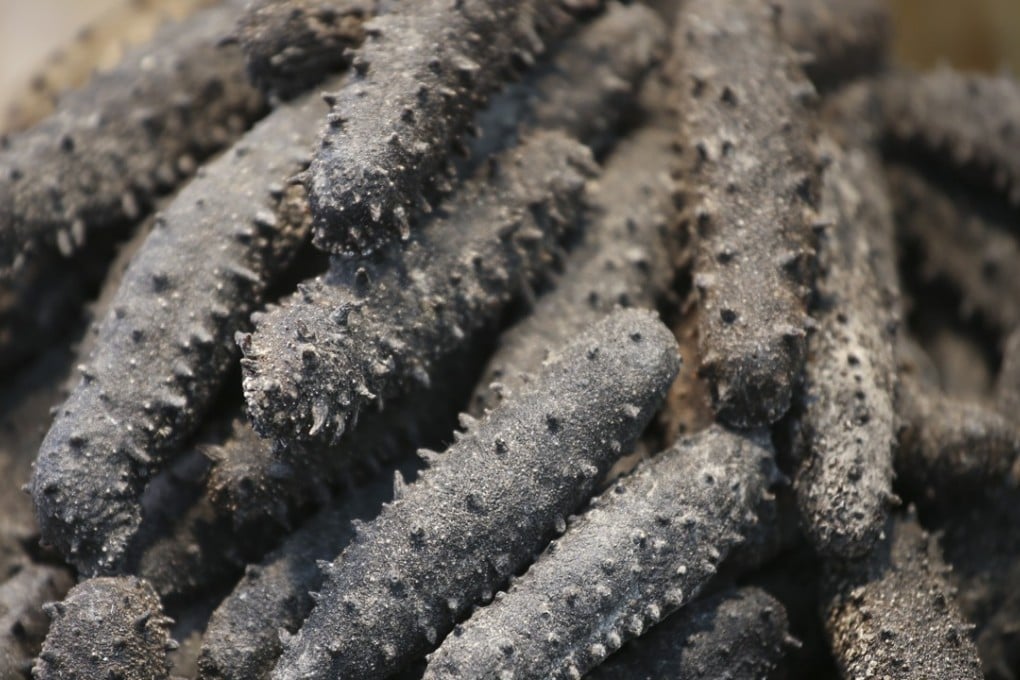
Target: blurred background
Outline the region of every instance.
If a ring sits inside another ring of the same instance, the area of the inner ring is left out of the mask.
[[[101,31],[90,34],[78,49],[91,50],[91,56],[85,59],[83,51],[64,53],[61,66],[64,72],[73,71],[75,63],[108,65],[116,62],[123,44],[121,38],[126,34],[128,43],[141,42],[149,36],[157,23],[167,16],[181,16],[196,5],[207,4],[212,0],[0,0],[0,110],[6,110],[17,93],[24,92],[29,80],[55,51],[72,43],[83,27],[99,18],[105,18],[101,25],[120,26],[106,34]],[[923,68],[932,66],[942,60],[967,69],[995,70],[1005,66],[1020,74],[1020,0],[891,0],[897,36],[896,55],[900,62]],[[85,79],[88,69],[72,77]]]

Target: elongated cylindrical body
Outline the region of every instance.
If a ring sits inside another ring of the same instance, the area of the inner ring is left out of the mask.
[[[516,293],[550,267],[552,250],[575,228],[582,208],[585,183],[595,170],[588,149],[558,133],[539,133],[504,153],[469,179],[410,244],[398,244],[374,257],[358,260],[334,259],[329,273],[303,283],[296,294],[254,318],[255,332],[238,339],[246,356],[242,361],[243,383],[249,413],[259,433],[283,440],[336,441],[365,406],[399,396],[417,385],[429,386],[437,362],[465,343],[472,333],[493,320]]]
[[[478,610],[431,655],[426,680],[497,677],[566,679],[581,677],[628,639],[636,636],[695,597],[733,547],[742,541],[742,533],[757,521],[757,509],[767,500],[769,485],[777,475],[768,434],[739,435],[715,426],[696,435],[680,439],[673,447],[649,460],[600,496],[507,592],[492,604]]]
[[[546,38],[558,35],[572,24],[558,0],[463,0],[416,0],[397,7],[365,25],[368,35],[353,61],[358,77],[333,95],[332,112],[306,179],[315,221],[314,243],[321,248],[335,253],[367,253],[410,233],[409,221],[416,216],[422,200],[431,200],[443,175],[452,144],[464,136],[476,110],[483,105],[489,93],[509,79],[515,62],[531,64]]]
[[[803,367],[806,347],[806,296],[811,283],[812,234],[811,223],[819,183],[811,120],[805,101],[814,97],[814,91],[776,31],[776,20],[767,4],[737,0],[690,0],[680,10],[674,42],[674,54],[666,71],[676,80],[684,148],[682,185],[689,223],[698,236],[694,283],[700,297],[699,329],[703,374],[708,378],[718,418],[743,428],[774,422],[789,409],[794,385]]]
[[[82,378],[58,412],[41,448],[31,487],[44,539],[53,544],[86,574],[121,570],[124,549],[139,524],[138,498],[151,472],[158,469],[196,429],[236,358],[234,332],[247,327],[249,313],[262,302],[268,285],[284,270],[305,238],[309,221],[301,189],[284,185],[288,176],[305,161],[322,105],[312,96],[278,109],[183,189],[162,215],[126,271],[108,314],[101,322],[93,350],[82,371]]]
[[[35,247],[57,248],[69,256],[93,233],[136,220],[157,194],[169,190],[194,172],[197,162],[235,138],[264,111],[264,100],[247,81],[242,54],[236,46],[220,46],[220,41],[230,33],[244,3],[240,0],[230,0],[161,31],[151,44],[132,50],[119,67],[98,75],[84,88],[67,94],[54,115],[26,131],[10,136],[0,149],[0,271],[12,265],[28,249]]]
[[[593,491],[614,460],[632,446],[658,406],[679,366],[675,342],[668,330],[649,312],[628,309],[601,321],[552,356],[527,391],[506,402],[467,431],[442,455],[431,456],[430,468],[372,522],[329,568],[319,601],[297,635],[289,641],[272,677],[278,680],[347,677],[384,678],[424,652],[450,630],[456,621],[518,571]]]
[[[6,580],[0,580],[0,670],[5,672],[0,677],[13,680],[30,677],[29,671],[33,659],[37,656],[49,626],[49,619],[43,612],[43,604],[62,599],[73,584],[73,577],[69,571],[61,567],[25,562],[14,569],[3,571]],[[8,659],[8,667],[4,666],[4,657]]]

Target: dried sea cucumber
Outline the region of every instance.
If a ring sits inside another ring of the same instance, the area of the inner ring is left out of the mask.
[[[36,680],[81,680],[96,678],[119,678],[123,680],[163,680],[169,677],[170,666],[166,654],[177,646],[169,634],[170,619],[164,616],[158,596],[145,581],[134,577],[101,577],[84,581],[73,588],[62,602],[49,604],[45,609],[53,620],[33,673]]]
[[[540,298],[529,315],[501,335],[499,348],[491,358],[472,400],[471,411],[477,415],[492,407],[507,394],[514,395],[522,385],[522,377],[537,370],[549,348],[559,347],[587,326],[611,313],[618,306],[654,309],[658,298],[668,290],[674,280],[670,250],[678,222],[673,201],[674,186],[669,172],[676,157],[672,149],[673,134],[662,129],[646,127],[619,143],[606,163],[597,184],[590,193],[594,216],[590,217],[582,241],[570,253],[556,287]]]
[[[766,678],[779,666],[790,644],[786,611],[781,603],[764,591],[754,586],[724,592],[692,603],[625,647],[590,674],[591,680],[666,680],[670,678],[683,678],[687,680],[716,680],[720,678]]]
[[[305,179],[315,220],[313,239],[317,247],[335,253],[369,253],[398,238],[410,236],[410,221],[434,193],[443,193],[451,146],[462,137],[489,93],[509,79],[515,64],[530,64],[543,48],[543,39],[555,37],[573,25],[565,9],[571,4],[555,0],[420,0],[403,4],[366,24],[367,37],[353,60],[357,77],[330,97],[332,111],[319,148]]]
[[[158,470],[196,428],[237,356],[232,337],[237,328],[246,328],[250,311],[262,302],[268,284],[283,271],[305,239],[310,221],[301,187],[284,185],[287,177],[305,161],[321,104],[311,95],[278,109],[184,188],[161,216],[125,273],[109,312],[100,324],[96,345],[78,383],[59,412],[41,448],[31,487],[44,539],[53,544],[85,574],[110,573],[122,569],[123,552],[140,521],[138,498],[151,471]]]
[[[886,540],[865,559],[858,562],[830,562],[823,589],[824,614],[830,645],[843,676],[848,678],[893,677],[904,680],[918,680],[932,678],[982,679],[977,652],[970,638],[970,627],[963,619],[946,576],[948,571],[937,543],[917,522],[911,512],[907,516],[889,519]]]
[[[884,0],[781,0],[777,4],[781,11],[779,29],[781,37],[792,47],[807,56],[808,60],[804,65],[805,72],[819,90],[830,91],[848,81],[882,71],[887,64],[892,34],[889,4]]]
[[[429,455],[430,467],[372,522],[363,528],[341,556],[328,567],[321,597],[299,633],[289,641],[272,677],[281,680],[351,676],[383,678],[436,643],[475,604],[486,599],[541,548],[554,529],[565,529],[565,517],[580,507],[619,455],[630,449],[659,405],[680,364],[674,339],[651,312],[625,309],[593,326],[551,357],[529,388],[470,427],[444,455]]]
[[[736,434],[716,425],[696,435],[682,438],[672,447],[647,461],[592,502],[592,507],[570,523],[569,529],[493,604],[477,610],[431,655],[424,680],[505,677],[580,678],[628,640],[693,599],[715,573],[719,564],[757,520],[757,509],[772,498],[767,488],[779,477],[767,433]]]
[[[299,285],[297,294],[253,317],[255,333],[240,336],[244,389],[250,417],[260,434],[283,440],[337,441],[366,405],[398,396],[418,385],[428,386],[436,376],[434,363],[466,344],[468,336],[495,318],[519,288],[528,286],[550,263],[552,250],[573,230],[580,216],[586,180],[596,171],[588,149],[556,132],[540,132],[481,168],[440,210],[438,216],[409,243],[395,243],[386,251],[362,260],[334,258],[329,273]]]
[[[653,11],[642,5],[623,5],[611,1],[603,14],[582,26],[551,51],[548,59],[541,62],[520,82],[511,84],[492,99],[489,106],[478,114],[475,124],[482,135],[470,144],[471,157],[478,163],[499,150],[515,142],[522,131],[541,129],[563,130],[589,146],[598,157],[613,145],[621,125],[638,116],[638,96],[641,82],[665,55],[669,35],[663,22]]]
[[[248,8],[239,21],[237,35],[246,57],[248,72],[255,84],[265,92],[283,97],[291,97],[317,84],[330,72],[339,70],[351,61],[351,49],[360,45],[365,35],[363,24],[374,12],[380,0],[258,0]]]
[[[403,480],[395,482],[388,480],[352,490],[331,506],[322,510],[258,564],[249,566],[240,582],[212,615],[204,635],[200,664],[203,678],[219,680],[255,680],[267,677],[283,649],[279,631],[296,632],[313,607],[316,594],[323,582],[323,574],[318,562],[334,560],[354,538],[354,520],[372,520],[385,502],[390,501]]]
[[[808,341],[802,428],[808,455],[797,475],[796,490],[804,527],[816,550],[829,557],[844,559],[866,555],[882,533],[892,497],[893,452],[896,436],[893,405],[896,385],[896,361],[893,350],[899,318],[899,292],[895,276],[895,249],[892,210],[877,158],[867,151],[853,148],[844,152],[831,144],[827,152],[831,159],[823,180],[822,211],[833,224],[821,232],[818,247],[819,270],[814,315],[818,324]]]
[[[13,265],[28,248],[55,246],[67,256],[84,244],[90,233],[135,221],[156,195],[169,190],[193,173],[197,162],[229,143],[265,110],[262,96],[247,83],[241,50],[218,44],[231,30],[240,12],[241,0],[231,0],[162,30],[151,43],[132,51],[117,68],[98,75],[83,89],[68,93],[54,115],[25,132],[10,136],[0,146],[0,270]]]
[[[984,319],[1002,329],[1009,330],[1020,324],[1020,276],[1016,264],[1020,259],[1015,216],[994,202],[970,193],[956,182],[945,179],[941,180],[924,171],[923,166],[895,162],[887,164],[886,169],[894,200],[898,226],[905,240],[918,246],[921,258],[920,270],[927,278],[944,277],[961,292],[964,315],[969,316],[976,312]]]
[[[885,134],[892,143],[922,152],[973,185],[996,192],[1015,208],[1020,205],[1020,113],[1020,85],[1013,77],[965,73],[944,67],[927,73],[891,76],[880,84]]]
[[[49,620],[43,613],[42,608],[45,603],[63,598],[73,584],[73,578],[66,569],[47,565],[25,563],[13,574],[0,574],[0,670],[5,671],[3,678],[28,678],[32,660],[39,652],[49,626]],[[8,660],[8,668],[4,667],[4,657]]]
[[[692,0],[682,7],[675,34],[674,55],[667,70],[678,83],[676,100],[685,141],[682,185],[690,227],[698,235],[694,282],[700,298],[701,370],[710,383],[717,418],[733,426],[748,427],[774,422],[787,411],[806,356],[806,297],[811,284],[812,216],[819,184],[819,171],[813,153],[813,126],[806,103],[816,94],[777,35],[776,20],[766,3],[749,3],[738,0]]]
[[[28,128],[51,114],[60,97],[67,91],[85,84],[95,73],[113,67],[130,47],[150,39],[161,25],[171,19],[180,20],[198,10],[220,0],[126,0],[119,3],[82,29],[73,40],[48,56],[33,72],[29,80],[5,97],[11,102],[5,111],[0,111],[0,134],[7,134]]]
[[[1003,341],[1002,358],[995,386],[995,402],[997,410],[1004,414],[1015,414],[1020,412],[1020,327],[1016,327]]]

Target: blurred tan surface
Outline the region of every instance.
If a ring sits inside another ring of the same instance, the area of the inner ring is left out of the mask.
[[[896,53],[901,62],[920,68],[929,68],[942,61],[963,69],[998,70],[1003,67],[1011,69],[1014,74],[1020,74],[1020,0],[893,0],[891,4],[897,38]]]

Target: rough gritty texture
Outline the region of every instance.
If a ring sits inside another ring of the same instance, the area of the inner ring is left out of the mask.
[[[353,489],[309,521],[260,563],[248,567],[242,579],[214,613],[205,632],[199,664],[204,678],[211,680],[259,680],[267,677],[284,647],[279,630],[295,633],[311,610],[324,577],[318,561],[335,559],[355,536],[354,521],[374,519],[384,502],[390,501],[403,482],[399,481],[385,480],[361,489]]]
[[[321,598],[297,636],[289,641],[272,678],[283,680],[341,677],[383,678],[436,643],[474,605],[486,599],[541,548],[554,529],[564,530],[566,517],[583,503],[618,456],[630,449],[660,403],[679,366],[675,342],[667,329],[648,311],[624,310],[596,324],[552,357],[530,387],[467,430],[445,454],[430,457],[430,468],[356,537],[355,541],[328,567]]]
[[[948,571],[936,541],[923,530],[913,515],[889,520],[887,528],[888,538],[861,562],[832,563],[823,588],[824,614],[831,647],[843,676],[849,680],[887,677],[902,680],[918,680],[934,678],[982,679],[977,653],[946,577]]]
[[[825,173],[822,195],[823,217],[833,222],[820,236],[818,250],[819,273],[813,314],[818,326],[809,338],[804,393],[803,431],[808,455],[797,476],[796,489],[804,527],[817,551],[838,558],[860,557],[869,551],[883,529],[892,493],[896,367],[893,349],[899,316],[899,292],[895,274],[895,254],[892,212],[877,160],[862,149],[843,152],[834,146],[829,149],[832,160]]]
[[[479,162],[494,152],[513,142],[522,130],[560,129],[589,145],[598,156],[611,146],[621,125],[636,116],[639,86],[648,72],[662,59],[667,45],[668,32],[662,20],[652,11],[641,5],[623,5],[611,1],[604,13],[579,29],[557,46],[548,59],[539,63],[522,82],[511,84],[494,98],[487,109],[479,113],[475,123],[482,136],[470,144],[471,156]]]
[[[757,520],[756,508],[771,496],[766,489],[777,474],[768,435],[761,433],[744,437],[715,426],[701,434],[679,440],[673,447],[644,463],[632,475],[617,480],[518,580],[489,606],[475,611],[431,656],[424,680],[501,677],[565,679],[582,677],[628,639],[636,636],[695,597],[717,569],[718,565]]]
[[[705,380],[699,375],[701,361],[698,351],[698,341],[699,311],[697,305],[697,296],[691,294],[681,306],[682,312],[681,318],[672,329],[680,347],[680,351],[689,370],[682,371],[672,385],[659,419],[662,430],[661,444],[668,447],[681,436],[702,430],[714,421],[709,388]]]
[[[82,372],[82,378],[60,410],[43,443],[31,487],[43,536],[88,575],[121,570],[124,549],[140,520],[137,500],[149,476],[195,430],[237,356],[232,334],[247,325],[248,313],[261,302],[268,285],[289,263],[308,231],[307,207],[299,187],[285,187],[284,180],[300,165],[314,134],[314,122],[322,106],[312,96],[278,109],[183,190],[156,222],[156,226],[132,262],[99,329],[95,347]]]
[[[729,0],[690,0],[680,12],[670,70],[676,75],[685,156],[682,181],[690,226],[698,235],[695,284],[700,296],[701,370],[709,381],[718,418],[741,428],[774,422],[786,412],[805,357],[807,319],[804,301],[811,281],[811,214],[819,179],[812,152],[813,137],[806,103],[815,93],[776,34],[775,20],[766,4]]]
[[[1006,337],[1003,343],[1001,363],[995,386],[995,401],[997,409],[1006,416],[1014,415],[1020,412],[1020,328],[1016,328]]]
[[[669,289],[674,278],[670,255],[677,223],[670,168],[675,159],[671,133],[648,126],[621,143],[607,161],[597,186],[591,190],[593,211],[581,243],[570,253],[555,289],[541,297],[527,317],[502,335],[499,348],[490,360],[472,400],[471,409],[476,415],[495,405],[506,394],[512,395],[522,387],[522,377],[540,367],[547,350],[563,344],[590,324],[611,313],[618,306],[654,309],[658,298]]]
[[[1017,80],[1007,75],[996,76],[964,73],[946,67],[922,74],[891,76],[880,87],[886,134],[892,142],[918,150],[954,172],[966,182],[997,191],[1014,207],[1020,206],[1020,110],[1020,87]]]
[[[677,678],[688,680],[717,680],[721,678],[746,679],[770,677],[785,654],[789,639],[786,611],[780,603],[761,589],[748,587],[722,593],[693,603],[626,646],[590,674],[591,680],[669,680]]]
[[[46,610],[53,620],[33,673],[36,680],[92,680],[100,678],[117,678],[121,680],[162,680],[169,677],[168,651],[177,647],[169,635],[169,620],[163,613],[157,595],[145,581],[132,577],[102,577],[85,581],[74,587],[62,602],[50,605]]]
[[[265,108],[261,96],[247,83],[241,50],[217,44],[231,29],[240,12],[241,0],[231,0],[164,29],[150,44],[132,51],[117,68],[97,76],[84,88],[67,94],[54,115],[33,128],[0,142],[0,270],[14,264],[26,250],[40,246],[55,247],[68,256],[83,244],[90,233],[134,221],[158,194],[166,191],[194,172],[196,163],[238,136]]]
[[[378,0],[259,0],[250,5],[240,20],[237,31],[247,62],[248,72],[257,86],[267,92],[285,97],[292,96],[316,84],[330,72],[346,66],[351,59],[350,49],[358,46],[364,38],[363,22],[374,12]]]
[[[589,150],[557,133],[538,133],[482,168],[439,211],[438,217],[406,244],[399,243],[375,257],[362,260],[334,259],[329,273],[301,284],[296,295],[254,317],[255,333],[238,338],[245,356],[242,362],[244,390],[250,416],[260,434],[285,439],[335,441],[353,423],[364,406],[398,396],[417,385],[430,386],[436,362],[467,342],[468,335],[495,319],[512,297],[550,266],[551,250],[577,225],[586,181],[595,172]]]
[[[461,138],[488,94],[510,77],[513,63],[529,64],[543,48],[542,40],[563,33],[571,24],[560,1],[532,0],[419,0],[407,3],[366,24],[367,38],[353,61],[358,77],[331,97],[332,111],[306,181],[315,218],[314,243],[329,252],[370,252],[390,241],[410,235],[410,222],[426,200],[422,192],[442,191],[451,144]]]
[[[948,508],[955,507],[962,502],[982,497],[991,487],[1004,483],[1020,486],[1020,428],[1016,427],[1016,412],[999,413],[976,401],[954,398],[904,375],[897,393],[896,414],[900,422],[899,435],[900,446],[896,458],[897,478],[913,498]]]
[[[73,583],[71,574],[63,568],[26,562],[19,565],[15,572],[0,574],[0,670],[5,671],[0,677],[12,680],[29,677],[32,660],[38,653],[49,626],[49,621],[42,611],[42,604],[63,598]]]
[[[804,67],[806,73],[819,89],[830,90],[852,79],[877,73],[886,66],[892,36],[889,3],[885,0],[780,0],[776,4],[781,8],[780,31],[782,38],[796,50],[809,58]]]
[[[1020,256],[1015,215],[983,196],[969,192],[955,180],[926,173],[924,164],[919,162],[912,167],[901,162],[886,165],[899,228],[904,241],[919,246],[921,275],[928,279],[942,276],[961,292],[962,315],[970,316],[976,313],[1001,329],[1011,329],[1020,323],[1020,270],[1017,266]]]

